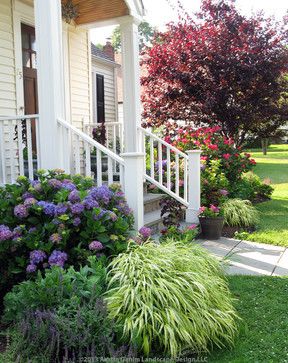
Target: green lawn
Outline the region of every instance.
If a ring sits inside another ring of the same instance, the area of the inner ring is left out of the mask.
[[[271,363],[273,362],[282,363],[288,362],[288,320],[287,307],[288,285],[288,278],[247,276],[230,276],[229,280],[231,291],[237,299],[235,303],[238,311],[243,320],[240,324],[240,331],[239,336],[236,341],[234,349],[228,350],[214,351],[208,361],[216,363]]]
[[[257,165],[254,172],[259,175],[262,179],[268,178],[270,179],[275,190],[272,196],[272,200],[267,202],[262,203],[256,206],[260,213],[260,221],[256,232],[248,235],[245,234],[245,239],[252,241],[284,246],[288,246],[288,145],[273,145],[269,147],[268,153],[265,157],[260,150],[251,150],[252,155],[257,160]]]

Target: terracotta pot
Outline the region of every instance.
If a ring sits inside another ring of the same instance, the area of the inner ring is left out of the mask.
[[[201,217],[200,215],[199,220],[200,224],[202,233],[202,237],[206,239],[210,239],[215,240],[220,238],[222,233],[223,225],[224,221],[224,217],[213,217],[215,218],[209,217]]]

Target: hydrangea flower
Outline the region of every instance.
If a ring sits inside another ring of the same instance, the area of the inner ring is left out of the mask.
[[[74,191],[71,191],[68,197],[68,199],[71,203],[75,203],[80,201],[81,200],[79,194],[80,193],[76,190],[72,190]]]
[[[14,215],[18,218],[22,219],[27,217],[28,215],[28,211],[27,207],[23,204],[18,204],[20,205],[15,206],[14,211]]]
[[[23,200],[30,198],[34,198],[33,194],[29,193],[30,192],[25,192],[22,196]]]
[[[89,249],[92,251],[100,251],[100,250],[104,249],[104,248],[103,244],[99,241],[92,241],[89,245]]]
[[[65,262],[66,262],[68,257],[66,253],[58,250],[54,250],[50,256],[48,260],[50,266],[56,265],[54,266],[64,267]]]
[[[38,230],[37,229],[36,227],[31,227],[28,231],[28,233],[32,233]]]
[[[54,203],[51,202],[41,201],[36,204],[41,207],[42,207],[45,214],[49,216],[53,216],[55,212],[55,207]]]
[[[8,226],[4,225],[0,225],[0,241],[3,241],[8,240],[12,238],[13,234],[10,230]]]
[[[113,192],[105,185],[101,185],[103,186],[91,188],[90,195],[99,202],[104,204],[108,204],[113,195]]]
[[[62,182],[62,188],[72,191],[76,189],[76,187],[74,183],[70,180],[68,179],[64,179]]]
[[[18,241],[16,240],[22,236],[22,228],[19,226],[18,226],[14,228],[13,231],[13,241]]]
[[[83,201],[83,206],[84,204],[85,208],[89,210],[95,208],[99,207],[99,205],[97,201],[90,196],[86,196],[88,197],[85,197]]]
[[[142,236],[144,239],[148,239],[151,236],[152,232],[150,228],[148,227],[142,226],[144,227],[140,228],[139,232]]]
[[[59,243],[62,239],[62,238],[59,233],[54,233],[50,236],[49,240],[54,243]]]
[[[230,193],[228,191],[224,189],[220,189],[219,192],[221,195],[226,196]]]
[[[84,210],[84,205],[83,205],[80,203],[75,203],[77,204],[72,204],[70,207],[70,209],[73,215],[74,214],[81,214]]]
[[[81,224],[81,219],[78,217],[77,217],[73,219],[73,225],[77,227],[78,226]]]
[[[30,252],[30,263],[34,265],[37,265],[38,263],[43,262],[46,257],[46,255],[44,251],[38,250],[33,250],[35,251]]]
[[[37,200],[35,198],[31,197],[28,198],[24,200],[24,205],[28,207],[37,203]]]
[[[62,182],[59,180],[55,179],[51,179],[48,181],[48,185],[56,189],[60,189],[62,186]]]
[[[57,205],[56,204],[55,211],[55,216],[59,216],[60,215],[65,214],[68,208],[67,205],[66,205],[62,203],[61,203]]]
[[[29,264],[26,269],[27,274],[28,273],[32,273],[36,271],[37,267],[37,266],[33,264]]]

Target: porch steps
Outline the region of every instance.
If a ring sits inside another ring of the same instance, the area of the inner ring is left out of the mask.
[[[164,196],[165,198],[165,194],[144,193],[144,225],[150,228],[151,228],[153,234],[158,233],[159,233],[163,226],[161,215],[161,210],[160,203]]]

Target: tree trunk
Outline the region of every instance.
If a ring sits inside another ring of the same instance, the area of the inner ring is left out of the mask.
[[[263,155],[267,155],[267,152],[269,143],[269,139],[267,138],[262,138],[261,141]]]

